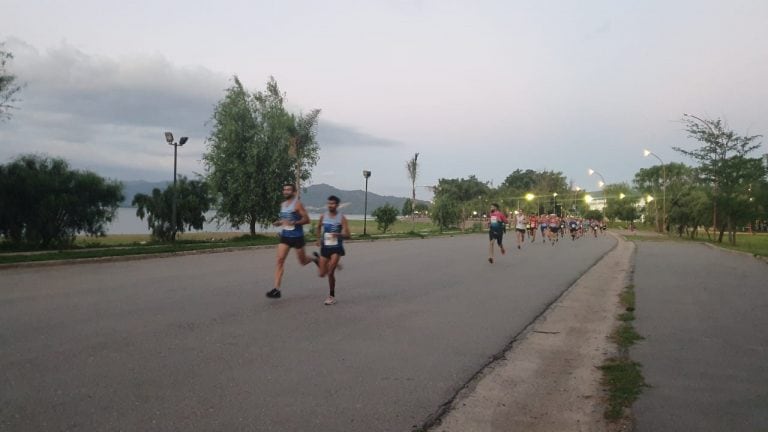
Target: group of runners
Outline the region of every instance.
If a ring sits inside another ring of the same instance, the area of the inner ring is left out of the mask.
[[[306,244],[304,226],[310,224],[310,218],[305,208],[298,198],[296,186],[292,184],[285,184],[282,191],[284,200],[282,204],[278,220],[272,224],[280,229],[279,234],[280,242],[277,248],[277,260],[274,278],[274,288],[266,293],[266,297],[274,299],[281,298],[281,283],[285,268],[285,262],[291,249],[295,249],[298,260],[302,266],[312,263],[316,264],[318,268],[318,276],[322,278],[327,277],[329,286],[329,295],[325,301],[324,305],[332,305],[336,303],[335,290],[336,283],[335,272],[342,269],[340,261],[345,254],[343,240],[351,238],[347,218],[338,211],[340,199],[334,195],[327,197],[327,210],[320,216],[316,230],[316,244],[321,252],[313,252],[313,257],[307,256],[305,249]]]
[[[493,203],[488,216],[489,240],[489,254],[488,261],[494,264],[494,244],[498,247],[502,256],[507,252],[503,244],[503,237],[508,227],[514,230],[518,249],[521,249],[526,240],[526,234],[532,244],[536,240],[537,232],[540,232],[542,243],[548,242],[553,246],[568,233],[573,241],[590,233],[595,237],[604,233],[607,228],[603,222],[595,219],[586,219],[574,216],[561,217],[556,214],[527,215],[522,211],[514,211],[508,218],[500,209],[498,204]]]

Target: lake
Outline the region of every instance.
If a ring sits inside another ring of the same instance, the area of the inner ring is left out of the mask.
[[[135,208],[126,208],[120,207],[117,212],[115,221],[107,227],[107,234],[149,234],[150,232],[146,220],[142,220],[137,217]],[[214,222],[205,222],[203,232],[238,232],[249,233],[249,228],[246,224],[239,229],[232,228],[228,225],[224,225],[220,227]],[[266,229],[257,226],[257,232],[277,232],[276,228],[270,227]],[[364,216],[360,215],[344,215],[350,220],[363,220]],[[319,218],[320,214],[310,213],[310,218],[315,221]],[[208,212],[205,219],[209,220],[214,217],[215,212]],[[372,219],[369,214],[368,219]]]

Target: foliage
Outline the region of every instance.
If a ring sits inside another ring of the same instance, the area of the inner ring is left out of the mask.
[[[404,202],[400,214],[404,216],[410,216],[413,212],[413,208],[412,204],[413,202],[411,198],[407,198]],[[417,202],[415,208],[415,212],[422,214],[429,210],[429,206],[423,202]]]
[[[585,212],[583,216],[586,219],[592,219],[600,221],[604,220],[603,219],[603,213],[599,210],[590,210],[586,212]]]
[[[618,219],[624,221],[631,222],[638,218],[638,215],[636,202],[632,197],[636,195],[629,185],[625,183],[619,183],[615,184],[605,185],[603,191],[608,200],[604,212],[605,217],[610,220],[614,220]]]
[[[29,247],[69,246],[77,234],[104,235],[108,224],[114,219],[119,204],[123,199],[121,183],[107,180],[90,171],[71,170],[66,160],[35,155],[22,155],[7,165],[0,165],[0,234],[7,240],[16,245],[25,245]]]
[[[462,219],[462,210],[460,205],[448,198],[443,197],[435,199],[430,215],[434,223],[437,224],[441,232],[448,228],[458,225]]]
[[[177,206],[175,227],[172,218],[172,211],[174,188],[172,184],[162,191],[158,188],[154,188],[151,195],[141,194],[136,194],[131,204],[137,207],[136,215],[141,219],[147,218],[147,224],[152,233],[153,238],[160,241],[173,241],[176,232],[183,233],[187,230],[201,230],[205,221],[205,213],[211,208],[213,201],[209,193],[207,184],[201,180],[189,180],[181,175],[176,184],[177,198]]]
[[[390,226],[397,221],[398,211],[395,207],[388,203],[383,206],[379,207],[370,214],[375,218],[378,228],[382,233],[386,233]]]
[[[21,86],[16,84],[16,76],[9,73],[6,69],[7,64],[13,57],[12,53],[3,50],[3,45],[0,43],[0,121],[10,118],[9,110],[13,108],[13,103],[18,100],[13,97],[21,90]]]
[[[765,168],[759,158],[752,158],[748,156],[761,146],[755,142],[761,135],[742,136],[729,129],[727,124],[720,119],[704,119],[691,115],[684,115],[683,122],[690,137],[701,143],[700,147],[693,150],[674,147],[675,150],[693,159],[699,163],[696,171],[702,184],[711,186],[711,198],[716,209],[717,228],[720,232],[718,242],[722,242],[724,231],[728,229],[730,242],[734,244],[736,240],[735,231],[738,225],[746,223],[754,217],[757,209],[753,201],[750,201],[750,185],[759,183],[765,177]]]
[[[265,91],[247,92],[238,78],[234,76],[234,82],[216,107],[213,116],[213,126],[207,151],[203,156],[209,184],[219,200],[217,218],[227,220],[232,226],[249,225],[251,234],[255,234],[256,225],[266,226],[274,220],[282,200],[281,187],[287,183],[294,183],[297,174],[300,180],[308,180],[318,157],[318,151],[314,130],[320,110],[313,110],[309,114],[296,116],[288,113],[284,106],[284,96],[273,77],[268,81]]]

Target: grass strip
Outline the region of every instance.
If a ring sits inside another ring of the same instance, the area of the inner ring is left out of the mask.
[[[624,417],[626,408],[630,407],[639,396],[646,385],[641,370],[641,365],[626,358],[621,357],[608,359],[600,368],[603,373],[603,383],[608,389],[608,406],[604,414],[605,418],[609,420],[618,420]]]
[[[635,307],[636,299],[634,289],[634,285],[630,284],[621,292],[619,299],[625,310],[618,317],[620,323],[611,335],[612,340],[619,346],[619,355],[609,359],[600,367],[603,375],[602,382],[608,392],[608,405],[604,413],[605,418],[612,421],[620,420],[625,417],[625,412],[640,395],[643,388],[647,386],[642,375],[640,364],[631,360],[628,353],[631,346],[644,338],[636,331],[632,323],[635,319]]]

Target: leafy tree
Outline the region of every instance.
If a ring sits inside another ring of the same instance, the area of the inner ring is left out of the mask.
[[[141,219],[147,218],[148,227],[152,232],[152,237],[157,240],[164,241],[172,241],[176,232],[182,233],[186,230],[201,230],[205,221],[205,213],[210,210],[213,200],[209,193],[207,184],[201,180],[189,180],[182,175],[177,182],[176,188],[177,194],[176,230],[174,230],[172,219],[173,187],[172,183],[165,189],[154,188],[151,195],[141,194],[136,194],[132,201],[132,205],[137,207],[136,215]]]
[[[104,179],[93,172],[72,170],[64,159],[34,155],[21,155],[6,166],[0,164],[0,235],[13,244],[33,247],[70,246],[77,234],[105,235],[107,226],[114,218],[118,207],[123,198],[121,183]]]
[[[605,217],[610,220],[614,220],[618,219],[624,221],[631,222],[638,218],[637,206],[635,200],[630,197],[637,195],[631,189],[629,185],[625,183],[618,183],[604,186],[603,192],[607,198],[607,203],[604,212]]]
[[[586,212],[585,211],[584,218],[587,219],[592,219],[600,221],[604,220],[603,219],[603,213],[599,210],[590,210]]]
[[[16,84],[16,76],[9,73],[6,68],[7,64],[13,57],[12,53],[4,50],[2,44],[0,44],[0,121],[10,118],[9,110],[13,108],[13,102],[18,101],[13,97],[21,90],[21,86]]]
[[[247,92],[237,77],[215,109],[213,116],[213,127],[207,151],[203,156],[211,188],[219,199],[217,218],[227,220],[233,227],[248,223],[252,236],[256,231],[256,225],[266,226],[274,220],[282,200],[281,190],[284,184],[294,182],[297,174],[300,180],[310,179],[312,168],[317,161],[318,150],[313,129],[320,111],[314,110],[306,115],[295,116],[287,112],[284,106],[284,97],[273,77],[268,81],[265,91]]]
[[[371,214],[375,219],[377,223],[378,229],[381,233],[386,233],[390,226],[397,221],[398,211],[395,207],[388,203],[384,204],[386,205],[376,208]]]
[[[482,200],[483,197],[487,197],[491,190],[487,183],[482,182],[472,175],[466,179],[462,178],[458,179],[440,179],[435,190],[435,201],[441,200],[445,201],[449,201],[459,206],[460,210],[460,221],[465,221],[468,215],[467,210],[475,200]]]
[[[711,187],[711,197],[714,205],[713,218],[719,233],[718,242],[722,242],[724,231],[728,231],[730,244],[736,244],[735,230],[738,225],[746,223],[751,219],[753,212],[744,210],[752,207],[749,197],[749,185],[758,183],[766,174],[760,158],[752,158],[748,156],[761,146],[755,142],[761,135],[742,136],[729,129],[727,124],[720,119],[704,119],[691,115],[685,115],[682,120],[690,137],[700,142],[701,146],[693,150],[674,147],[675,150],[693,159],[699,163],[697,171],[702,182]]]
[[[441,232],[450,227],[458,225],[462,217],[462,210],[459,204],[447,198],[437,198],[435,200],[430,213],[433,222],[437,224]]]
[[[418,160],[419,152],[415,153],[413,158],[409,160],[406,164],[406,168],[408,173],[408,177],[411,182],[412,188],[412,203],[416,203],[416,188],[415,184],[418,174]],[[415,230],[415,214],[412,210],[410,213],[412,222],[412,230]]]
[[[664,226],[664,231],[669,231],[669,215],[674,205],[680,205],[681,201],[680,198],[689,191],[690,187],[697,182],[694,171],[691,167],[681,163],[669,163],[665,166],[657,165],[647,168],[640,169],[635,175],[633,182],[638,191],[644,195],[649,194],[657,198],[662,198],[661,208],[664,208],[663,200],[666,194],[667,221],[657,219],[657,228],[660,232],[663,224]],[[666,193],[661,193],[666,186]]]
[[[413,201],[410,199],[412,198],[408,198],[404,201],[403,206],[401,211],[401,215],[406,216],[410,216],[413,212],[414,211],[413,206]]]

